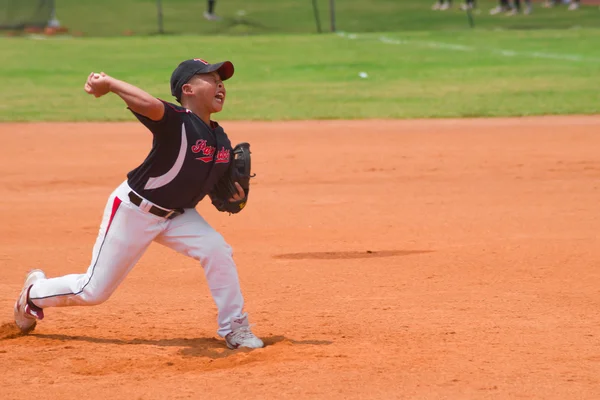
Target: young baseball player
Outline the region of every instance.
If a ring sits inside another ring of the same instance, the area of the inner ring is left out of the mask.
[[[200,59],[183,61],[173,72],[171,78],[171,91],[181,106],[157,99],[139,88],[102,73],[90,73],[84,87],[86,92],[98,98],[112,92],[121,98],[139,121],[146,126],[153,135],[153,147],[141,165],[128,173],[127,178],[109,197],[93,251],[91,263],[86,273],[47,278],[41,270],[34,270],[29,273],[14,308],[15,323],[24,334],[32,331],[44,315],[43,308],[54,307],[95,305],[106,301],[124,279],[153,241],[197,260],[203,268],[213,298],[218,308],[218,335],[225,338],[228,348],[263,348],[263,342],[250,331],[247,313],[243,313],[244,303],[231,248],[224,240],[196,211],[195,207],[207,194],[220,211],[242,210],[248,195],[236,181],[237,194],[225,199],[219,197],[214,188],[224,177],[233,158],[231,142],[219,124],[211,120],[211,115],[222,110],[226,97],[224,82],[234,74],[233,64],[228,61],[212,64]]]

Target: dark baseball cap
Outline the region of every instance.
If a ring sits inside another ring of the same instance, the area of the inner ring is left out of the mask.
[[[170,82],[172,95],[176,97],[177,101],[180,102],[182,93],[182,86],[188,82],[194,75],[208,73],[217,71],[223,81],[232,77],[234,73],[234,65],[229,61],[227,61],[211,64],[204,60],[196,58],[184,61],[179,64],[177,68],[173,71]]]

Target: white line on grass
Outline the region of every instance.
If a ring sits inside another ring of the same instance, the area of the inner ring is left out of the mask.
[[[600,63],[600,59],[587,57],[581,55],[567,54],[536,52],[524,52],[507,49],[489,48],[479,48],[471,46],[443,42],[400,39],[395,39],[383,36],[377,38],[369,37],[360,37],[356,34],[349,34],[342,32],[338,32],[338,36],[353,40],[359,39],[376,40],[386,44],[395,45],[411,45],[436,49],[466,52],[485,51],[506,57],[523,57],[548,59],[577,62],[585,62]]]
[[[467,52],[476,50],[476,48],[469,46],[439,42],[423,41],[401,40],[393,39],[383,36],[378,39],[383,43],[395,45],[414,44],[423,46],[427,47],[445,49],[457,51],[465,51]]]

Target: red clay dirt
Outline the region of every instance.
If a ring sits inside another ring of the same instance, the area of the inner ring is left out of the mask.
[[[27,269],[41,266],[49,276],[85,272],[107,196],[146,155],[152,138],[140,124],[0,124],[1,211],[0,240],[0,399],[215,399],[219,398],[268,399],[293,398],[332,399],[462,399],[487,398],[600,399],[600,212],[600,117],[548,117],[511,119],[257,123],[223,123],[233,142],[248,141],[252,146],[255,177],[248,207],[235,217],[218,212],[205,200],[198,209],[233,247],[253,329],[268,345],[255,351],[230,351],[216,335],[216,311],[199,265],[155,243],[110,300],[97,307],[49,309],[33,335],[19,336],[12,324],[12,308]]]

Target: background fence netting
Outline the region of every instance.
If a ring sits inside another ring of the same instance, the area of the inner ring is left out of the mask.
[[[0,0],[0,29],[24,29],[27,27],[45,28],[52,19],[53,0]]]

